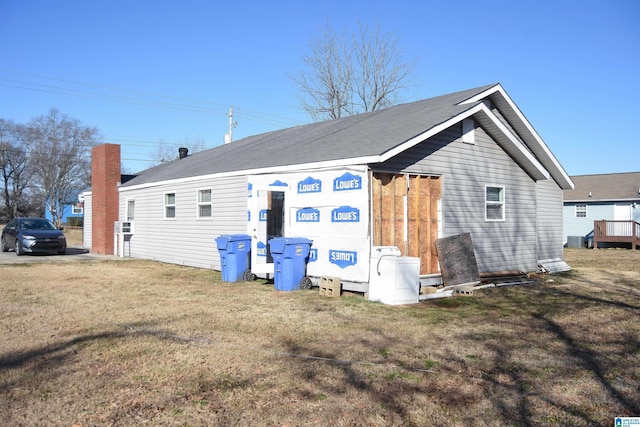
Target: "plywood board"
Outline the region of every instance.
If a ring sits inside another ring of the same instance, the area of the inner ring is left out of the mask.
[[[444,286],[452,286],[476,282],[480,282],[480,277],[474,251],[470,232],[458,235],[438,239],[436,243],[437,250]]]

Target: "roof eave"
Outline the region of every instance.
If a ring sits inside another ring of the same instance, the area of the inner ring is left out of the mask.
[[[317,162],[260,168],[213,173],[205,175],[200,175],[174,179],[150,182],[127,186],[119,187],[117,191],[123,192],[136,190],[164,185],[172,185],[189,182],[234,176],[243,176],[296,171],[303,170],[313,170],[344,166],[349,166],[357,164],[380,163],[380,156],[367,156],[362,157],[334,160],[321,162]]]

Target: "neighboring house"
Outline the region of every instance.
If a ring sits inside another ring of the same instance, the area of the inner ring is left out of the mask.
[[[70,218],[77,218],[78,224],[81,224],[84,216],[84,205],[79,195],[78,200],[66,202],[54,208],[57,212],[62,213],[59,215],[60,221],[64,224],[68,224]],[[51,207],[47,199],[45,206],[45,218],[53,220],[53,216],[51,212]]]
[[[562,206],[564,190],[573,188],[572,181],[536,131],[500,85],[495,84],[331,121],[310,124],[252,136],[151,168],[118,187],[119,221],[129,221],[125,253],[133,257],[214,269],[221,267],[214,238],[223,234],[250,234],[252,241],[252,271],[259,274],[273,270],[267,243],[273,236],[306,237],[314,241],[306,273],[310,276],[336,276],[356,290],[365,289],[371,273],[369,262],[373,246],[398,246],[404,256],[420,257],[422,278],[440,273],[434,242],[439,238],[470,232],[480,272],[537,271],[539,260],[563,258]],[[97,225],[94,212],[93,229],[107,229],[110,224]],[[98,164],[110,164],[109,160],[94,159]]]
[[[564,224],[564,241],[567,242],[569,236],[581,236],[589,245],[593,237],[594,227],[594,221],[604,220],[615,221],[629,220],[640,222],[640,172],[631,172],[629,173],[601,174],[574,176],[571,177],[575,185],[575,189],[564,189],[564,196],[563,220]]]

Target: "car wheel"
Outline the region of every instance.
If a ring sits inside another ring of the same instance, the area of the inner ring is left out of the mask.
[[[19,256],[23,255],[22,245],[19,240],[16,240],[15,247],[15,252],[17,256]]]
[[[9,248],[6,246],[4,236],[2,236],[1,240],[0,238],[0,243],[1,251],[4,252],[8,252]]]
[[[57,252],[59,256],[60,255],[64,255],[66,254],[66,250],[62,250]]]

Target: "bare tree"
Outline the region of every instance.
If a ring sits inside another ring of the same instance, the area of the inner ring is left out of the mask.
[[[4,217],[4,219],[10,219],[18,216],[20,205],[27,206],[26,199],[26,194],[32,174],[32,168],[29,167],[29,160],[23,144],[23,139],[25,130],[23,125],[16,124],[11,121],[0,119],[0,184],[2,187],[2,198],[3,206],[0,212],[0,217]]]
[[[404,61],[398,40],[393,34],[384,34],[378,24],[373,30],[359,24],[359,32],[348,37],[344,36],[340,37],[327,22],[322,35],[312,39],[310,45],[311,53],[303,57],[305,67],[294,80],[301,93],[299,100],[303,109],[316,121],[331,119],[377,110],[400,102],[401,92],[410,87],[410,75],[414,64]]]
[[[77,120],[61,113],[53,107],[48,114],[33,119],[28,125],[27,141],[29,149],[28,155],[32,165],[37,184],[43,195],[48,209],[51,214],[53,220],[57,225],[61,225],[64,205],[75,199],[78,192],[90,185],[90,150],[98,141],[98,132],[96,128],[84,126]]]
[[[185,138],[181,143],[167,143],[161,140],[152,159],[158,164],[175,160],[179,158],[179,149],[183,147],[188,149],[188,153],[192,154],[206,149],[206,142],[201,137],[197,137],[193,138]]]

